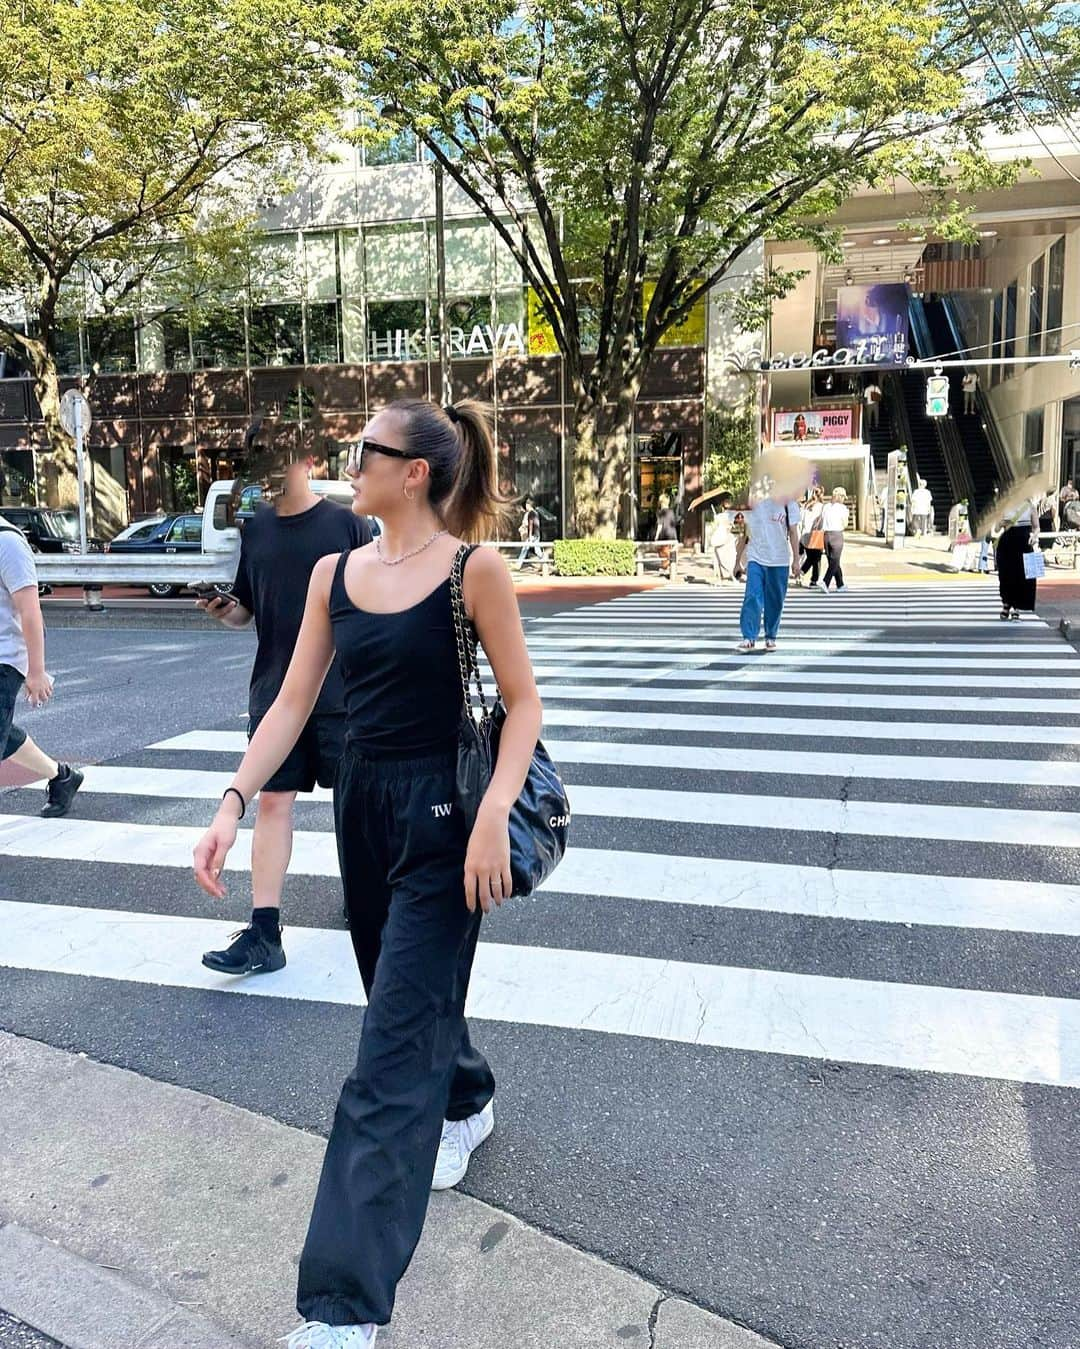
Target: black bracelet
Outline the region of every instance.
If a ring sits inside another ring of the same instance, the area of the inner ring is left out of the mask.
[[[246,803],[242,794],[235,787],[229,786],[223,794],[222,801],[230,793],[234,793],[241,802],[241,812],[240,819],[244,818],[246,811]]]

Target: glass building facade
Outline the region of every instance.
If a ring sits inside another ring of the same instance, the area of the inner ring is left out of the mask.
[[[76,303],[58,349],[63,377],[96,373],[89,397],[95,414],[90,443],[96,499],[107,478],[114,483],[99,533],[153,511],[197,508],[212,480],[235,475],[248,426],[261,418],[260,438],[283,452],[313,454],[319,474],[339,475],[346,448],[377,408],[402,395],[440,398],[435,221],[423,218],[267,232],[255,245],[250,284],[240,293],[191,319],[166,296],[144,289],[137,312],[105,318]],[[454,217],[445,222],[446,312],[454,398],[477,396],[495,405],[504,489],[519,496],[532,495],[541,509],[546,538],[561,535],[567,526],[566,467],[572,417],[561,356],[530,354],[528,290],[511,252],[487,220]],[[639,409],[638,454],[647,460],[658,445],[681,482],[689,468],[695,486],[701,452],[704,350],[699,346],[665,348],[656,357]],[[6,501],[49,496],[46,447],[30,385],[10,360],[0,379],[0,455],[6,468]]]

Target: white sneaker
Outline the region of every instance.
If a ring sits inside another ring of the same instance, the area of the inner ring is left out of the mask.
[[[828,588],[822,580],[816,583],[816,588],[820,589],[828,594]]]
[[[333,1326],[323,1322],[305,1322],[281,1341],[289,1349],[369,1349],[374,1346],[378,1327],[373,1323]]]
[[[842,585],[837,588],[837,593],[842,593],[847,591],[848,587],[846,585]]]
[[[432,1189],[441,1190],[454,1187],[463,1179],[467,1171],[472,1152],[492,1133],[494,1126],[493,1104],[490,1100],[482,1111],[462,1121],[444,1121],[443,1129],[432,1182]]]

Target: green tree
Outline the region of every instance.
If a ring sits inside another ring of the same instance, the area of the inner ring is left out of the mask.
[[[731,492],[737,501],[744,499],[749,485],[751,464],[760,443],[759,420],[756,410],[751,407],[743,410],[711,409],[707,421],[706,443],[701,486],[705,492],[719,489]]]
[[[807,239],[835,252],[829,217],[859,186],[908,177],[957,230],[956,195],[985,184],[1011,182],[1015,167],[990,165],[979,150],[986,127],[1055,120],[1059,105],[1076,106],[1077,35],[1048,0],[1009,0],[1014,20],[1040,37],[1027,62],[1008,56],[1007,88],[994,67],[974,69],[986,39],[996,48],[1015,49],[991,0],[592,0],[369,0],[347,11],[340,44],[356,55],[365,115],[383,135],[412,127],[435,159],[500,233],[538,296],[562,354],[575,405],[572,429],[575,521],[579,533],[612,533],[625,492],[635,403],[656,347],[762,237]],[[791,279],[775,271],[738,299],[748,332]],[[1056,103],[1032,72],[1042,61],[1054,80]]]
[[[57,335],[65,313],[79,309],[89,294],[99,314],[136,305],[149,280],[171,294],[158,308],[190,310],[232,279],[242,259],[244,230],[259,193],[275,190],[333,127],[340,102],[340,70],[322,42],[326,12],[321,5],[294,0],[15,0],[0,23],[0,295],[21,297],[29,320],[24,326],[0,313],[0,341],[28,365],[54,456],[61,502],[74,497],[74,449],[59,423]]]

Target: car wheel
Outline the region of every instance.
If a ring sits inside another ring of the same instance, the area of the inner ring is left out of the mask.
[[[221,583],[219,584],[215,584],[213,588],[216,593],[227,598],[231,598],[232,590],[231,586],[227,583]]]
[[[181,587],[172,584],[160,583],[155,584],[151,584],[148,588],[151,595],[156,598],[163,599],[173,598],[179,594]]]

